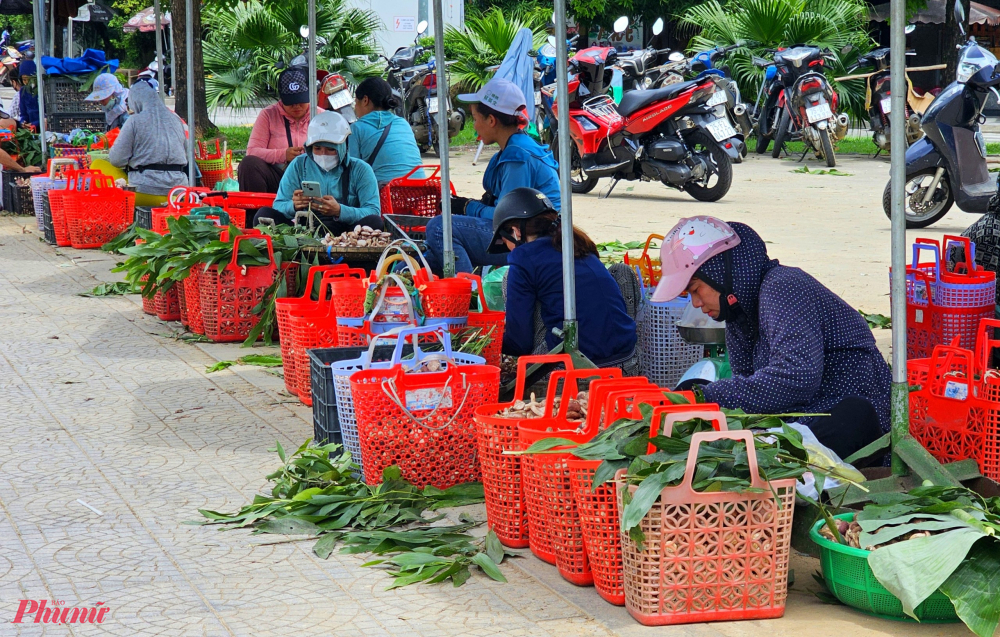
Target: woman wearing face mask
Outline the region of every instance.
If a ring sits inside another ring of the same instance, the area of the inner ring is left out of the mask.
[[[273,207],[265,207],[258,210],[254,218],[254,225],[260,224],[263,219],[270,219],[279,224],[293,223],[296,212],[310,210],[334,236],[361,224],[382,229],[378,188],[374,173],[368,164],[348,155],[347,139],[351,132],[350,126],[341,115],[331,110],[316,114],[309,124],[304,153],[293,159],[283,174]],[[302,182],[318,182],[322,196],[310,199],[304,195]]]
[[[123,87],[117,77],[110,73],[103,73],[96,78],[93,84],[92,91],[84,100],[99,103],[106,117],[106,130],[123,127],[129,116],[127,102],[129,90]]]

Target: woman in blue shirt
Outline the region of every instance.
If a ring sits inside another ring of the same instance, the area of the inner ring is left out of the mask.
[[[483,177],[484,194],[481,201],[452,196],[451,209],[453,216],[453,242],[457,272],[472,272],[473,268],[484,265],[500,266],[508,262],[505,254],[493,255],[488,252],[493,231],[492,221],[497,201],[516,188],[527,187],[541,191],[553,204],[555,210],[559,210],[560,200],[558,165],[547,147],[540,145],[521,131],[520,125],[527,122],[524,96],[520,88],[508,80],[493,78],[477,93],[457,96],[460,100],[471,103],[476,132],[485,144],[496,143],[501,149],[490,160]],[[426,232],[426,257],[433,270],[439,274],[443,269],[443,232],[440,216],[428,220]]]
[[[350,156],[359,158],[373,168],[380,189],[393,179],[405,176],[422,164],[419,150],[409,123],[392,112],[398,104],[388,83],[380,77],[369,77],[360,83],[355,92],[355,114],[359,117],[351,126],[352,133],[348,140]],[[422,169],[413,173],[412,178],[425,178]]]
[[[516,356],[548,351],[560,342],[552,328],[562,328],[564,319],[560,216],[544,193],[532,188],[516,188],[498,201],[492,221],[494,230],[488,252],[494,254],[509,253],[506,307],[506,323],[502,352]],[[599,258],[595,244],[585,233],[574,227],[573,232],[580,351],[599,367],[620,367],[625,373],[636,374],[638,369],[636,324],[627,312],[620,287]],[[542,327],[535,324],[535,305],[540,309]],[[544,344],[536,347],[535,343],[540,341],[539,327],[544,330]]]

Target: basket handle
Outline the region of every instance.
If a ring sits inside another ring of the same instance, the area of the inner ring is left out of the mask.
[[[985,374],[986,370],[991,369],[990,364],[990,358],[994,349],[1000,348],[1000,341],[990,337],[991,330],[996,329],[1000,329],[1000,320],[994,319],[982,319],[978,328],[976,342],[976,359],[979,365],[977,371],[981,374]]]
[[[324,272],[320,282],[320,287],[318,303],[328,302],[332,304],[333,294],[333,282],[347,278],[355,278],[360,279],[364,277],[364,272],[362,269],[346,267],[346,264],[339,264],[333,267],[343,266],[343,269]]]
[[[918,301],[913,301],[913,305],[920,305],[929,308],[935,305],[933,301],[933,290],[932,286],[933,282],[927,273],[909,266],[906,271],[906,276],[914,276],[914,288],[916,288],[916,284],[919,280],[924,283],[927,295],[926,298],[926,302],[922,304]]]
[[[337,272],[348,268],[347,264],[337,264],[332,265],[312,266],[308,269],[305,289],[305,293],[299,298],[305,299],[310,298],[313,290],[315,275],[322,272],[325,279],[325,273],[330,272]],[[322,296],[322,287],[320,293]],[[322,278],[321,285],[322,286]]]
[[[48,175],[50,179],[56,179],[56,169],[60,166],[71,165],[75,167],[79,167],[75,159],[66,157],[48,159]]]
[[[561,363],[565,366],[565,369],[573,369],[573,365],[571,357],[566,354],[547,354],[543,355],[534,355],[522,356],[518,358],[514,397],[515,401],[523,399],[527,369],[530,364]],[[553,386],[550,380],[549,386]]]
[[[728,431],[727,419],[716,403],[704,403],[696,406],[692,405],[667,405],[655,407],[651,417],[650,439],[656,437],[661,430],[665,437],[671,437],[674,424],[695,418],[700,418],[711,421],[716,431]],[[656,447],[650,442],[647,447],[647,454],[655,453]],[[690,409],[694,406],[698,409]]]
[[[751,431],[747,430],[700,432],[692,435],[691,448],[688,454],[684,477],[682,483],[676,488],[685,489],[696,497],[702,495],[693,489],[693,478],[696,471],[699,447],[702,442],[710,442],[723,439],[728,439],[745,442],[750,474],[751,487],[763,490],[767,489],[768,485],[760,476],[757,461],[754,437]],[[723,414],[722,419],[726,421]]]
[[[647,238],[643,251],[642,256],[645,257],[648,255],[649,249],[652,241],[657,240],[663,241],[666,238],[662,235],[656,234],[650,234]]]
[[[413,306],[413,300],[408,292],[402,279],[397,274],[388,274],[382,284],[380,294],[376,302],[373,307],[371,314],[365,319],[369,322],[374,323],[374,320],[382,306],[388,290],[390,286],[388,285],[390,281],[394,281],[399,288],[404,291],[404,297],[407,302],[407,307],[409,318],[409,323],[415,323],[415,310]]]
[[[964,402],[973,396],[974,370],[973,352],[958,347],[953,341],[953,345],[936,345],[932,352],[928,369],[928,391],[934,396],[960,402]],[[932,381],[937,377],[943,381],[948,373],[948,369],[957,365],[965,368],[965,376],[947,376],[967,386],[969,390],[964,398],[944,395],[940,387],[936,387]]]
[[[589,404],[593,407],[588,412],[587,419],[595,421],[590,425],[596,431],[601,429],[602,422],[607,419],[603,416],[607,412],[603,409],[606,405],[607,399],[610,393],[628,390],[632,392],[644,391],[654,389],[656,386],[643,377],[620,377],[616,378],[596,381],[589,386]]]
[[[622,371],[617,368],[600,368],[596,369],[581,369],[557,370],[551,374],[546,399],[546,414],[550,413],[551,406],[554,402],[555,394],[559,380],[563,380],[563,391],[559,409],[555,418],[560,422],[565,422],[570,396],[575,396],[578,392],[578,380],[589,379],[611,379],[622,378]],[[593,435],[597,433],[596,418],[593,422],[588,418],[584,423],[584,434]]]
[[[964,250],[965,261],[964,264],[956,264],[955,274],[959,274],[958,265],[965,265],[965,270],[964,274],[972,274],[976,272],[975,255],[975,244],[967,237],[951,235],[944,235],[942,239],[943,254],[947,255],[951,244],[956,243],[961,244]]]
[[[427,354],[420,349],[418,335],[435,336],[442,345],[444,353],[449,360],[453,360],[450,335],[445,333],[443,326],[414,326],[398,328],[398,338],[391,361],[392,366],[401,364],[403,346],[407,337],[412,337],[412,342],[415,362]]]
[[[375,271],[380,275],[383,273],[382,268],[383,261],[386,259],[391,250],[403,255],[412,262],[413,258],[403,250],[403,246],[408,246],[414,249],[420,262],[430,276],[431,269],[422,252],[416,244],[409,240],[405,239],[396,239],[388,244],[383,252]],[[412,272],[416,277],[416,272],[419,268],[414,266]],[[432,275],[428,280],[433,280]]]
[[[673,404],[666,394],[674,392],[650,384],[650,386],[638,389],[617,389],[607,394],[603,407],[603,415],[602,422],[598,423],[601,431],[619,418],[642,418],[641,413],[638,409],[640,405],[646,404],[653,408],[660,406]],[[691,405],[684,405],[690,408],[693,404],[693,400]]]
[[[401,179],[409,179],[413,174],[419,170],[426,169],[433,169],[433,172],[425,179],[431,179],[437,176],[440,170],[440,165],[417,165],[405,175]]]
[[[917,238],[912,247],[912,267],[914,270],[919,269],[919,258],[921,251],[928,250],[932,252],[934,256],[935,281],[940,281],[941,269],[940,246],[936,240],[924,238]]]
[[[467,279],[471,281],[473,286],[474,298],[477,298],[480,306],[480,312],[484,312],[489,309],[486,301],[481,277],[470,273],[461,272],[456,274],[456,278],[463,279]]]
[[[244,240],[262,239],[266,242],[268,254],[272,267],[275,263],[275,262],[271,237],[267,235],[258,236],[242,234],[234,237],[233,250],[233,256],[229,267],[234,270],[238,269],[239,243]]]
[[[405,373],[402,368],[398,369],[396,376],[382,381],[381,387],[384,392],[408,418],[418,425],[432,431],[439,431],[450,427],[462,412],[472,387],[465,373],[460,371],[454,366],[450,366],[445,370],[436,374],[446,374],[447,376],[441,390],[442,398],[449,385],[454,378],[461,377],[465,392],[461,401],[455,409],[451,417],[443,424],[438,427],[430,427],[423,422],[433,417],[443,403],[443,399],[425,416],[419,418],[413,415],[400,398],[396,383],[397,379],[405,379]],[[454,397],[451,404],[454,405]]]

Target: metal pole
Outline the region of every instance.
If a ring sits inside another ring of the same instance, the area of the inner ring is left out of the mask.
[[[164,93],[163,70],[164,62],[162,52],[162,38],[163,34],[162,29],[160,4],[160,0],[154,0],[154,13],[155,23],[156,45],[157,74],[158,90],[161,100],[164,98]]]
[[[73,57],[73,29],[74,17],[69,17],[67,22],[68,22],[67,52],[65,57]]]
[[[906,0],[891,0],[890,44],[891,48],[891,77],[890,81],[891,105],[891,252],[892,275],[891,279],[892,360],[891,417],[891,437],[893,448],[909,433],[909,414],[907,373],[906,278],[906,236],[904,203],[905,167],[905,98],[907,94],[905,44],[905,16]],[[893,452],[891,462],[893,475],[904,475],[907,471],[905,463]]]
[[[186,0],[185,6],[186,12],[185,26],[186,50],[186,100],[187,104],[188,144],[187,152],[188,158],[188,167],[189,185],[196,186],[196,167],[194,155],[196,129],[195,124],[194,91],[194,57],[193,53],[194,43],[193,25],[194,17],[194,0]]]
[[[569,134],[568,72],[568,56],[566,32],[566,0],[554,0],[555,21],[557,88],[556,93],[558,106],[557,117],[559,169],[561,208],[563,278],[564,306],[563,349],[567,352],[577,351],[578,345],[575,294],[575,269],[573,229],[571,177],[571,140]]]
[[[443,276],[448,277],[455,277],[455,264],[452,217],[450,202],[449,145],[449,99],[447,68],[444,47],[444,23],[442,5],[442,0],[434,0],[433,9],[438,106],[437,121],[438,145],[440,162],[443,244]]]
[[[50,27],[46,29],[44,14],[44,0],[37,0],[43,3],[42,14],[43,30],[43,41],[48,43],[49,56],[55,57],[54,45],[56,26],[56,15],[55,0],[50,0]]]
[[[169,56],[171,60],[171,65],[172,69],[171,74],[172,86],[176,75],[175,52],[174,32],[172,26],[172,13],[171,16],[171,20],[168,25],[169,49]]]
[[[39,131],[42,159],[42,168],[45,169],[47,165],[47,150],[45,120],[44,87],[44,68],[41,62],[41,51],[43,51],[44,41],[39,39],[43,32],[45,22],[44,3],[40,0],[36,0],[33,4],[33,14],[35,38],[35,57],[39,112]]]
[[[316,4],[315,0],[308,0],[308,72],[309,76],[308,81],[309,90],[310,118],[315,117],[317,109],[317,81],[316,38]]]

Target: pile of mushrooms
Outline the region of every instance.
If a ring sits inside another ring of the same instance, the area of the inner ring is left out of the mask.
[[[504,418],[520,419],[531,418],[541,418],[545,416],[545,399],[538,400],[533,392],[528,401],[518,400],[511,406],[502,410],[497,415]],[[580,391],[575,399],[570,399],[567,408],[566,416],[567,420],[579,421],[586,419],[588,402],[588,391]],[[561,397],[555,397],[552,416],[557,414],[561,401]]]
[[[353,231],[344,232],[337,238],[328,233],[321,241],[324,246],[336,248],[353,247],[386,247],[391,241],[391,233],[377,230],[367,226],[356,225]]]

